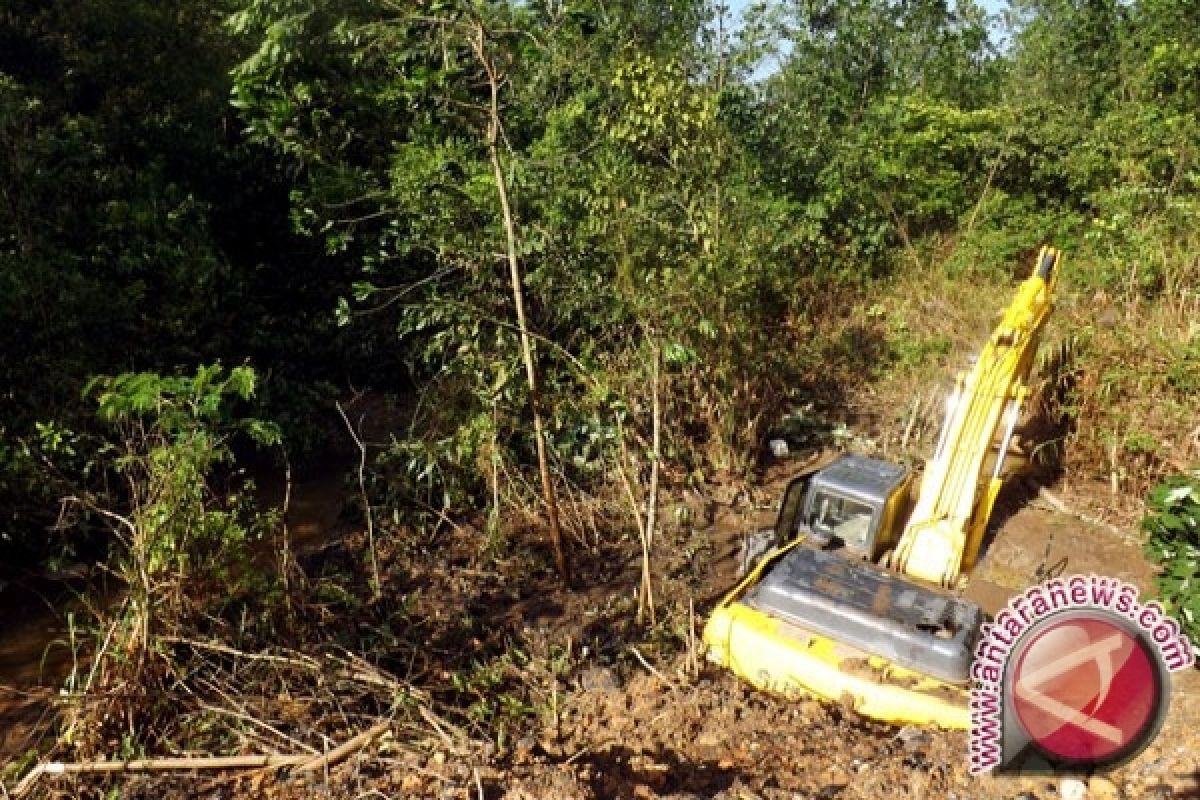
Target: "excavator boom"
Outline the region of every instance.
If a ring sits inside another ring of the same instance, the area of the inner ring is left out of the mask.
[[[1002,483],[1004,459],[1027,392],[1026,382],[1035,357],[1041,332],[1051,311],[1059,251],[1048,247],[1041,249],[1033,274],[1025,280],[969,373],[959,375],[954,392],[950,395],[946,421],[934,455],[926,465],[917,501],[891,561],[892,568],[916,578],[952,588],[962,572],[973,567],[991,511]],[[1004,425],[990,478],[983,473],[1000,425]]]

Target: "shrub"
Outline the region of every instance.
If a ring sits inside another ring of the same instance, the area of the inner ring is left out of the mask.
[[[1148,511],[1142,522],[1143,527],[1150,535],[1146,546],[1148,554],[1162,566],[1156,581],[1164,605],[1178,620],[1193,642],[1200,641],[1200,469],[1193,469],[1189,473],[1169,478],[1151,491],[1148,498]]]
[[[67,684],[82,693],[84,702],[69,713],[64,738],[88,751],[101,745],[109,724],[126,722],[131,730],[157,709],[156,688],[166,677],[168,665],[159,657],[162,637],[171,635],[195,608],[195,598],[204,597],[227,601],[237,596],[240,581],[254,574],[244,566],[248,542],[259,533],[264,521],[252,515],[252,504],[238,488],[218,492],[212,482],[217,469],[232,465],[232,439],[242,433],[260,445],[278,444],[278,432],[271,424],[233,414],[235,404],[250,400],[256,387],[256,374],[246,366],[228,370],[218,365],[199,367],[194,375],[167,377],[152,372],[93,378],[86,393],[97,397],[99,419],[113,429],[116,441],[101,448],[95,462],[107,470],[115,488],[103,495],[74,498],[79,505],[108,522],[113,538],[109,561],[125,588],[123,599],[112,611],[98,613],[97,651],[86,681],[73,674]]]

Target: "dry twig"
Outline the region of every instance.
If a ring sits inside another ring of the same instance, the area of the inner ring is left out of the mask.
[[[298,772],[306,772],[326,767],[343,759],[364,747],[387,730],[391,720],[380,722],[323,755],[302,754],[298,755],[273,754],[215,757],[191,757],[72,763],[52,762],[39,765],[23,778],[10,794],[14,797],[20,798],[43,776],[94,774],[128,772],[155,772],[185,770],[256,769],[296,766]]]
[[[679,687],[659,670],[649,663],[636,647],[631,646],[629,649],[643,666],[656,678],[667,687],[673,691],[678,691]]]
[[[642,622],[643,614],[647,614],[651,624],[656,623],[656,613],[652,589],[652,574],[650,556],[656,526],[661,448],[661,411],[659,391],[659,352],[657,347],[654,352],[652,379],[652,454],[650,484],[646,512],[646,522],[642,532],[642,573],[638,601],[638,621]]]
[[[367,449],[358,432],[351,423],[340,403],[335,401],[335,405],[359,451],[359,460],[357,470],[357,476],[361,501],[366,522],[369,550],[372,573],[372,592],[377,600],[381,591],[381,582],[376,552],[372,509],[366,487],[365,476],[367,456]]]
[[[1038,497],[1043,500],[1053,511],[1075,517],[1089,524],[1105,529],[1125,542],[1133,544],[1141,544],[1132,534],[1098,518],[1084,513],[1070,507],[1060,498],[1044,487],[1038,487]]]
[[[317,669],[321,665],[314,659],[301,653],[294,656],[283,656],[266,653],[252,653],[218,643],[173,636],[158,636],[160,642],[185,645],[195,648],[224,654],[248,660],[270,662],[306,669]]]

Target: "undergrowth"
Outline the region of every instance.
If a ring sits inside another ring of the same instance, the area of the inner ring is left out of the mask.
[[[97,516],[111,528],[110,570],[121,586],[118,601],[108,608],[102,602],[91,606],[92,647],[86,670],[78,668],[69,675],[63,697],[67,705],[60,739],[84,755],[135,756],[155,720],[175,714],[168,685],[174,682],[176,665],[166,654],[166,641],[194,628],[199,617],[229,613],[245,593],[270,594],[249,565],[250,545],[272,525],[273,516],[256,514],[244,485],[234,477],[231,489],[218,490],[218,473],[233,470],[232,439],[242,434],[261,446],[279,444],[278,431],[270,424],[238,414],[237,404],[249,402],[256,388],[256,374],[245,366],[228,371],[217,365],[200,368],[192,375],[125,374],[94,379],[87,390],[96,400],[99,419],[111,427],[113,438],[99,449],[99,455],[110,468],[108,493],[83,493],[66,501],[79,516]]]
[[[1161,566],[1156,582],[1159,595],[1172,616],[1177,619],[1192,642],[1200,642],[1200,469],[1193,469],[1184,474],[1171,477],[1155,487],[1147,498],[1147,513],[1141,525],[1149,536],[1146,546],[1147,554]]]

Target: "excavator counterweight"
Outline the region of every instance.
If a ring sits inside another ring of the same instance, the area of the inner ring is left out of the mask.
[[[803,473],[788,484],[772,536],[775,549],[768,552],[714,610],[703,634],[709,659],[728,668],[758,688],[783,694],[806,693],[851,703],[862,714],[890,722],[966,728],[969,720],[965,697],[971,659],[984,617],[979,607],[957,595],[963,571],[973,567],[1005,472],[1005,457],[1027,393],[1026,383],[1052,303],[1060,252],[1047,246],[1040,252],[1032,274],[1023,282],[970,371],[958,376],[939,441],[924,470],[914,504],[908,501],[913,478],[904,467],[857,455],[844,455],[817,471]]]

